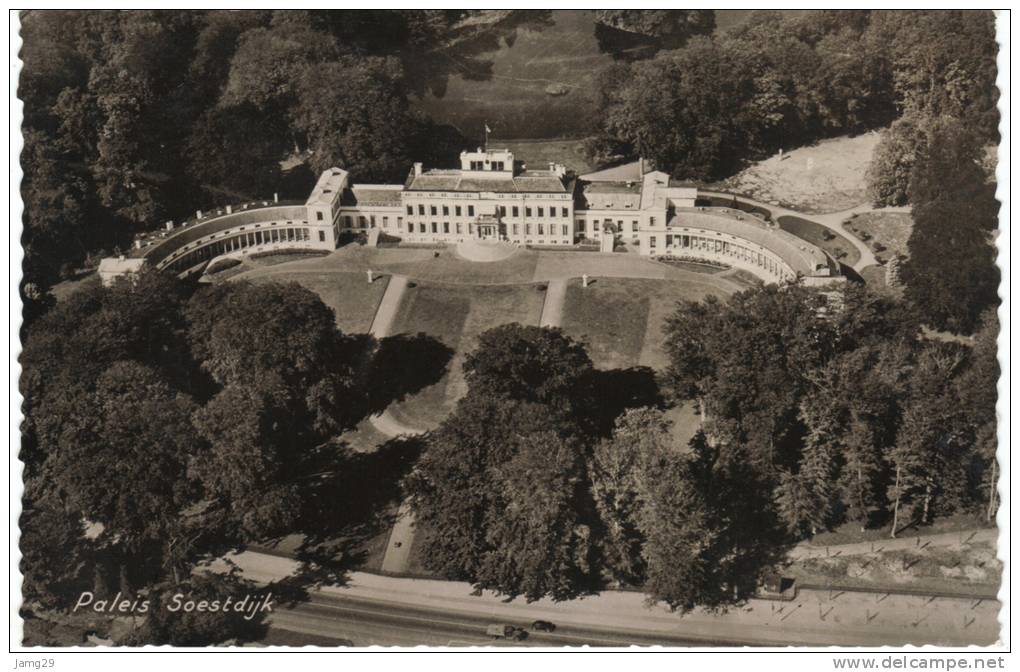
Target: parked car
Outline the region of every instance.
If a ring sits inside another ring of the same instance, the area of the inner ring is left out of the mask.
[[[530,630],[538,632],[552,632],[556,629],[556,625],[552,622],[541,620],[537,620],[531,623]]]
[[[492,624],[487,627],[486,634],[494,639],[508,639],[518,641],[524,639],[527,635],[527,631],[523,629],[507,624]]]

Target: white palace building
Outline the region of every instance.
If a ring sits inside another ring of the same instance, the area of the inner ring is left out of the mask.
[[[480,150],[461,153],[459,169],[425,169],[417,162],[402,185],[353,184],[347,171],[335,167],[323,173],[305,203],[255,202],[204,213],[181,225],[168,221],[163,230],[138,237],[130,254],[102,260],[99,273],[105,282],[146,265],[183,275],[199,273],[214,259],[286,248],[336,250],[346,232],[364,232],[373,246],[381,236],[409,243],[454,244],[483,240],[498,244],[562,249],[584,243],[609,253],[621,243],[643,255],[715,262],[746,270],[766,281],[825,284],[840,277],[839,264],[819,248],[746,211],[706,205],[696,188],[677,184],[664,172],[645,171],[643,160],[624,168],[577,176],[558,163],[537,169],[516,162],[510,150]]]

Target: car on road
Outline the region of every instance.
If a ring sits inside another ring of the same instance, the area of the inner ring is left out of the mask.
[[[531,623],[530,628],[532,631],[541,632],[552,632],[556,629],[556,625],[551,622],[543,620],[537,620]]]
[[[486,634],[494,639],[505,639],[519,641],[527,637],[527,631],[523,629],[507,624],[492,624],[487,627]]]

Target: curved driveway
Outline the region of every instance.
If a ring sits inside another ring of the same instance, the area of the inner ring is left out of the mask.
[[[773,204],[760,201],[745,196],[730,193],[699,190],[699,194],[720,198],[735,199],[740,202],[765,209],[771,212],[773,221],[777,221],[780,216],[791,216],[814,222],[846,238],[859,251],[860,259],[852,267],[855,271],[859,271],[866,267],[878,264],[877,259],[870,248],[862,241],[843,227],[842,222],[855,214],[874,211],[876,209],[867,204],[863,204],[847,210],[819,215],[809,215]],[[891,208],[883,210],[889,212],[905,212],[908,208]]]

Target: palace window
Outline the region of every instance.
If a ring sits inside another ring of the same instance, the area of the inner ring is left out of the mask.
[[[456,232],[457,234],[461,234],[462,232],[462,227],[461,223],[457,222],[456,225]]]
[[[469,205],[467,206],[468,212],[468,216],[469,216],[473,217],[475,214],[473,205]]]
[[[525,234],[529,236],[531,235],[531,224],[529,223],[530,224],[525,224]]]
[[[564,236],[568,236],[569,234],[569,226],[567,225],[562,225],[562,235]]]
[[[423,204],[419,204],[418,207],[418,214],[421,215],[425,215],[425,207]]]
[[[519,234],[519,227],[517,223],[512,224],[512,232],[515,236]]]
[[[431,232],[433,233],[437,233],[438,231],[437,223],[435,222],[431,222]]]
[[[562,208],[561,209],[561,216],[565,218],[569,216],[569,212],[568,208],[564,207]]]
[[[538,227],[538,235],[542,236],[543,234],[544,236],[544,224],[539,222]]]
[[[512,206],[512,216],[516,218],[517,217],[519,216],[519,207],[517,206]]]
[[[421,233],[425,233],[426,229],[426,225],[424,222],[420,222],[419,225],[419,232]]]
[[[388,216],[383,216],[382,219],[382,226],[384,229],[388,228]]]
[[[525,216],[527,217],[531,217],[532,215],[532,211],[531,207],[525,207]]]
[[[656,247],[656,237],[654,236],[650,236],[649,241],[649,245],[652,249]]]
[[[447,205],[443,205],[442,208],[442,212],[444,216],[448,216],[449,214],[449,206]]]
[[[319,221],[323,221],[324,217],[323,218],[323,214],[321,211],[317,211],[316,214],[316,219]]]
[[[544,211],[543,207],[538,207],[537,210],[537,216],[539,217],[543,217],[544,215]]]
[[[450,233],[450,229],[449,222],[443,222],[443,233],[447,234]]]
[[[325,234],[323,231],[319,231],[319,241],[321,242],[325,242]]]
[[[499,212],[501,217],[506,217],[507,211],[506,212],[506,207],[501,205],[500,207],[499,205]]]
[[[413,206],[411,205],[407,205],[406,208],[406,213],[409,215],[413,215]]]
[[[433,216],[437,215],[437,208],[435,205],[431,205],[433,206],[430,206],[430,214]]]
[[[409,221],[407,224],[407,229],[408,233],[413,233],[414,231],[414,223]]]
[[[455,205],[455,215],[459,218],[462,214],[462,210],[461,206],[457,205],[456,207]]]

